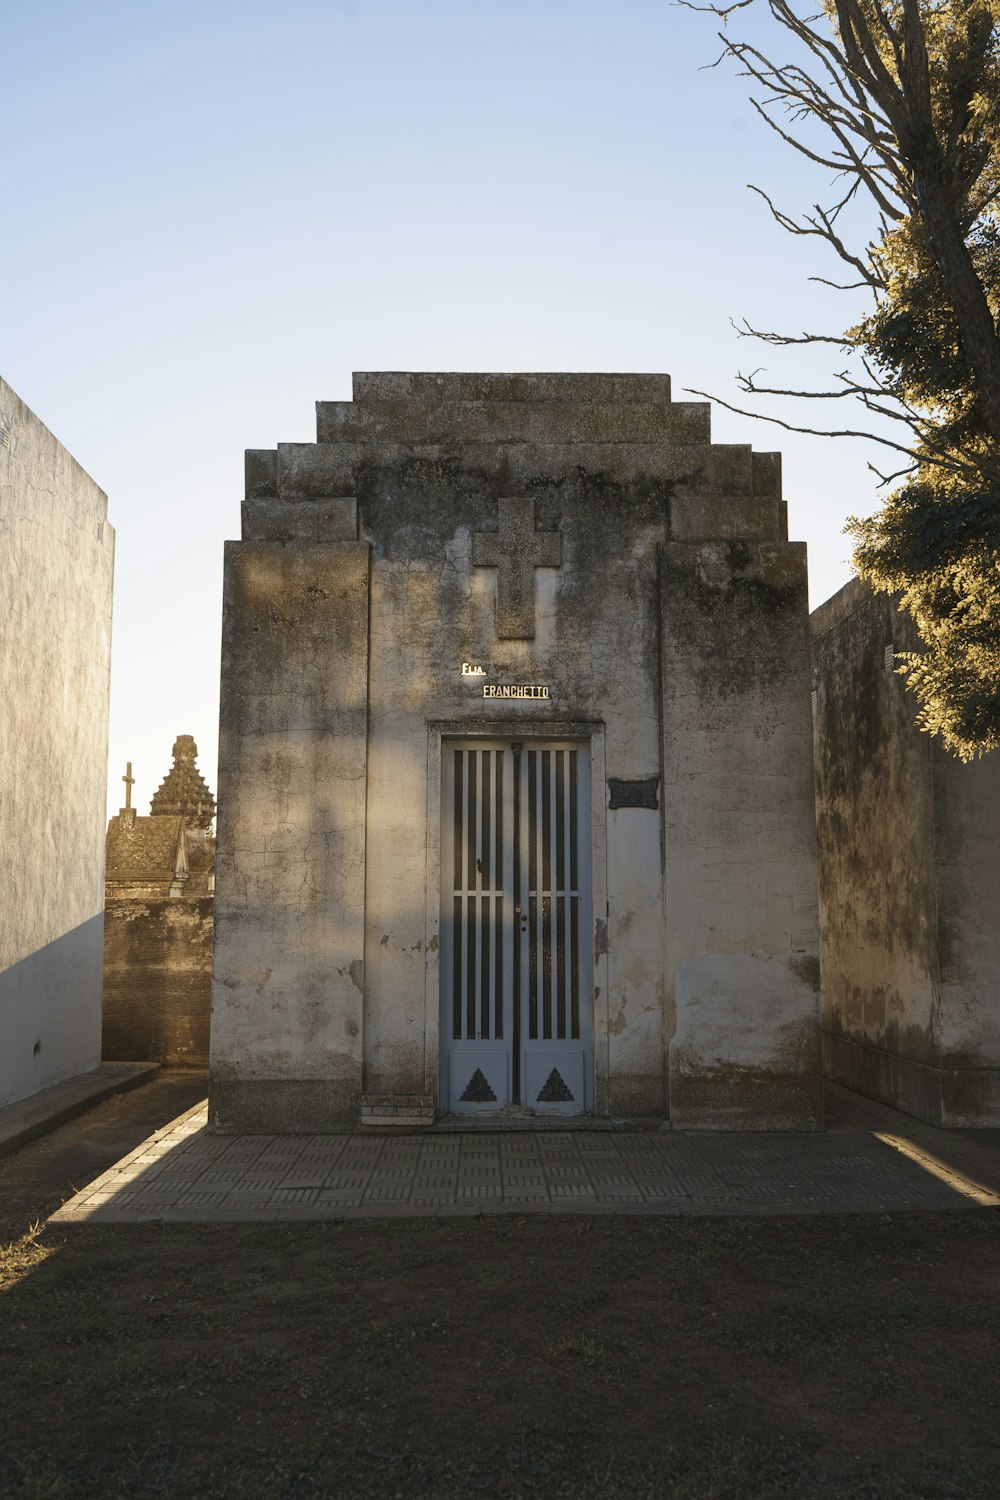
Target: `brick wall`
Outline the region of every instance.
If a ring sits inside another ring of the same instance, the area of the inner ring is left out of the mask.
[[[108,900],[105,912],[103,1019],[103,1056],[105,1060],[148,1060],[176,1064],[208,1064],[214,903],[212,897],[187,900]]]

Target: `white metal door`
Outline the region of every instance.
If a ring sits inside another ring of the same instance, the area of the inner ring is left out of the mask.
[[[589,777],[585,747],[574,742],[451,743],[444,746],[442,869],[442,1108],[460,1113],[495,1112],[514,1101],[540,1112],[581,1113],[592,1106]]]

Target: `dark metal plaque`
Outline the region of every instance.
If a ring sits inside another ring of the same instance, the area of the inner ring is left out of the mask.
[[[608,784],[610,795],[609,808],[613,809],[630,807],[654,810],[658,810],[658,787],[659,777],[653,777],[631,780],[608,777]]]

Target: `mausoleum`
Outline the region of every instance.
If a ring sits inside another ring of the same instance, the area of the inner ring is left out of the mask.
[[[226,544],[210,1109],[217,1130],[316,1131],[364,1122],[413,1123],[449,1113],[650,1116],[697,1128],[812,1128],[821,1124],[821,1071],[806,547],[788,540],[778,455],[711,442],[709,405],[674,401],[665,375],[356,374],[353,402],[319,402],[317,442],[247,453],[241,540]]]
[[[105,1060],[151,1060],[173,1065],[204,1065],[208,1062],[214,905],[214,799],[196,764],[197,747],[191,735],[179,735],[174,743],[172,765],[151,800],[150,816],[141,816],[131,804],[132,776],[129,762],[124,778],[127,800],[107,828],[102,1053]]]

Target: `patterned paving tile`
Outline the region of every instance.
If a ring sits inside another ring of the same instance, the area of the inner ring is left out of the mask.
[[[282,1179],[283,1185],[289,1187],[319,1187],[323,1185],[329,1175],[329,1169],[320,1164],[312,1167],[297,1164],[285,1173]]]
[[[271,1191],[280,1186],[287,1180],[285,1174],[279,1173],[259,1173],[255,1170],[244,1174],[230,1174],[228,1180],[235,1186]],[[202,1177],[197,1183],[198,1186],[210,1186],[211,1182]]]
[[[206,1133],[203,1112],[192,1112],[150,1139],[74,1197],[58,1215],[66,1222],[128,1222],[175,1217],[178,1221],[369,1217],[404,1214],[525,1212],[769,1214],[867,1212],[949,1208],[978,1205],[974,1168],[1000,1184],[1000,1132],[995,1142],[978,1133],[960,1146],[976,1160],[964,1168],[954,1144],[958,1134],[938,1132],[890,1112],[869,1127],[841,1124],[825,1133],[774,1136],[623,1132],[519,1132],[400,1137],[216,1137]],[[920,1163],[919,1152],[948,1157],[952,1173],[944,1180]],[[874,1131],[913,1144],[917,1157],[896,1149]],[[970,1170],[973,1180],[963,1188],[962,1170]]]
[[[244,1174],[237,1162],[232,1162],[225,1165],[220,1165],[213,1164],[200,1174],[199,1181],[207,1185],[213,1182],[230,1182]],[[249,1171],[249,1166],[243,1170]]]
[[[408,1181],[401,1183],[392,1183],[374,1184],[365,1191],[363,1202],[406,1202],[410,1196],[412,1184]]]
[[[311,1138],[307,1135],[296,1135],[270,1138],[263,1154],[270,1156],[282,1158],[295,1158],[305,1149]]]

